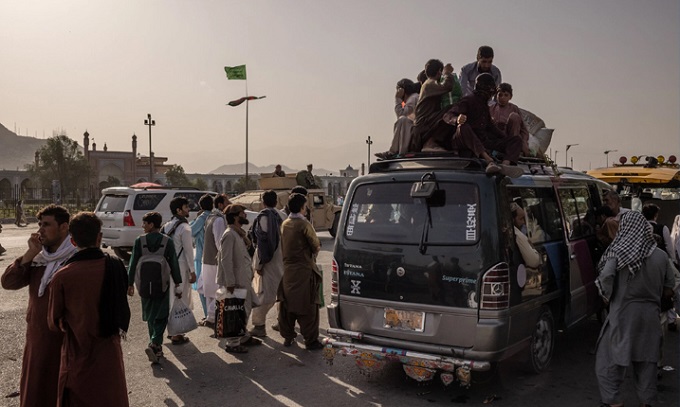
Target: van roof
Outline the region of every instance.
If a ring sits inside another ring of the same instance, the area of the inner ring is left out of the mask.
[[[464,158],[457,156],[451,152],[438,152],[436,153],[408,153],[402,158],[379,160],[371,164],[369,169],[369,173],[387,173],[397,171],[411,171],[446,170],[459,170],[474,171],[484,173],[487,164],[484,160],[475,158]],[[576,171],[567,167],[559,167],[550,161],[539,158],[526,157],[522,157],[517,165],[524,170],[524,175],[541,175],[552,176],[567,175],[582,176],[588,178],[592,178],[583,172]]]

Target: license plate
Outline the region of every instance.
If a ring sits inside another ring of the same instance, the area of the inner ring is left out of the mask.
[[[385,308],[384,325],[385,328],[420,332],[424,331],[425,312],[406,311],[397,310],[390,308]]]

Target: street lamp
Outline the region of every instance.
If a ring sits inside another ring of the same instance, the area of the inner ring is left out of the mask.
[[[368,165],[370,168],[370,160],[371,156],[370,153],[371,146],[373,143],[370,136],[367,137],[366,143],[368,147]]]
[[[610,166],[608,164],[608,154],[612,152],[616,152],[619,150],[607,150],[603,152],[606,156],[606,167]]]
[[[150,164],[149,162],[150,169],[150,173],[149,182],[154,182],[153,178],[154,178],[153,158],[151,138],[151,127],[156,125],[155,124],[155,120],[152,120],[151,114],[147,114],[147,119],[144,120],[144,124],[148,126],[149,128],[149,152],[150,150],[149,156]]]
[[[568,152],[570,148],[574,146],[578,146],[580,144],[568,144],[567,146],[566,144],[565,157],[565,166],[568,166]]]

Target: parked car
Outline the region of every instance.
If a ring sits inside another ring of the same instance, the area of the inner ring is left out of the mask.
[[[161,213],[164,223],[171,219],[170,202],[173,198],[181,196],[186,197],[189,201],[190,214],[189,221],[195,219],[200,208],[198,204],[199,198],[205,194],[217,195],[211,191],[201,191],[195,188],[151,187],[142,188],[120,187],[110,187],[102,190],[102,195],[95,209],[96,214],[103,222],[102,232],[103,234],[102,243],[104,247],[111,247],[118,256],[125,260],[129,260],[136,237],[143,233],[142,226],[142,217],[148,212],[155,211]]]
[[[407,374],[418,381],[430,380],[438,375],[446,385],[456,380],[468,386],[473,372],[490,371],[496,363],[523,352],[529,370],[540,373],[550,364],[557,330],[567,329],[604,308],[595,287],[596,264],[603,250],[595,235],[595,227],[585,227],[609,185],[585,174],[565,168],[555,168],[538,159],[519,163],[525,173],[517,178],[485,174],[484,163],[475,159],[417,154],[410,158],[379,161],[371,165],[369,174],[352,181],[341,215],[332,264],[331,301],[327,307],[331,339],[327,339],[335,354],[354,356],[361,369],[377,369],[392,359],[402,363]],[[527,219],[527,235],[540,255],[541,265],[535,269],[526,266],[517,246],[510,208],[513,201],[525,210]]]

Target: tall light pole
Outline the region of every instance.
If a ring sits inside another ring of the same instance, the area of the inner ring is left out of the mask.
[[[568,144],[567,146],[566,144],[565,157],[565,166],[568,166],[568,152],[570,148],[574,146],[578,146],[580,144]]]
[[[155,120],[152,120],[151,114],[147,114],[147,119],[144,120],[144,124],[148,126],[149,128],[149,152],[150,150],[149,156],[150,164],[149,162],[150,169],[150,173],[149,182],[154,182],[154,171],[153,156],[151,138],[151,127],[156,125],[155,124]]]
[[[608,154],[612,152],[616,152],[619,150],[608,150],[604,151],[604,153],[606,157],[606,167],[610,166],[608,164]]]
[[[368,147],[368,158],[367,162],[369,167],[370,167],[370,159],[371,157],[370,152],[371,146],[373,143],[370,136],[367,137],[366,143]]]
[[[554,160],[553,160],[556,165],[557,163],[557,157],[559,150],[556,149],[555,151]]]

